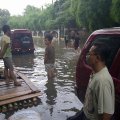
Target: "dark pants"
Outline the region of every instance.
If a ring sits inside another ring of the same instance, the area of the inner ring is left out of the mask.
[[[69,120],[88,120],[85,115],[83,111],[83,110],[80,111],[75,114],[75,115],[68,118],[66,119]]]

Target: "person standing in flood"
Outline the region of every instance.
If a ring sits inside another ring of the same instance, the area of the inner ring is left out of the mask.
[[[55,49],[53,45],[51,44],[52,42],[53,36],[49,33],[48,32],[45,36],[45,45],[46,45],[44,58],[45,70],[47,73],[48,79],[50,79],[54,77],[55,75],[56,69],[55,68],[55,64],[54,66],[55,62]]]
[[[11,48],[10,43],[11,45],[10,37],[11,33],[10,26],[6,25],[5,24],[2,28],[2,30],[4,33],[4,34],[1,39],[1,47],[0,58],[2,58],[4,62],[4,73],[6,81],[6,84],[9,86],[10,79],[11,77],[14,82],[14,85],[17,86],[21,86],[21,83],[17,81],[16,77],[14,73],[14,70],[12,62],[12,57]]]
[[[70,33],[70,42],[71,46],[70,44],[71,48],[74,48],[75,34],[75,31],[73,29]]]
[[[69,33],[67,29],[65,32],[64,39],[65,43],[65,47],[68,48],[69,44],[68,46],[69,41],[69,37],[68,33]]]
[[[74,48],[77,53],[79,53],[80,49],[79,47],[80,41],[80,39],[78,31],[75,32],[74,43]]]
[[[65,35],[64,37],[65,43],[65,47],[68,48],[68,44],[69,40],[68,39],[68,35]]]

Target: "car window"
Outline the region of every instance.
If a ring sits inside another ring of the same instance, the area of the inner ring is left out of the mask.
[[[25,37],[21,37],[21,41],[31,41],[31,38],[27,36],[23,36]]]
[[[118,79],[120,79],[120,67],[119,70]]]
[[[117,55],[116,55],[111,68],[110,71],[113,76],[120,80],[120,63],[119,65],[120,61],[120,47],[117,53]]]
[[[14,36],[14,40],[25,41],[32,41],[32,36],[30,34],[26,33],[16,33]]]
[[[110,68],[112,64],[114,58],[117,53],[117,52],[120,47],[120,35],[100,35],[96,36],[92,43],[90,45],[88,49],[89,52],[89,50],[92,45],[93,44],[97,42],[102,42],[108,45],[109,45],[110,49],[110,53],[107,61],[107,67]]]
[[[117,79],[119,79],[120,81],[120,67],[119,65],[118,71],[118,75]]]
[[[117,77],[120,81],[120,63],[118,66],[118,77]],[[120,47],[119,50],[118,55],[119,55],[117,59],[119,62],[120,58]]]

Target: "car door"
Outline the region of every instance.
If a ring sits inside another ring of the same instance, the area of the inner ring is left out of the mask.
[[[116,119],[120,118],[120,47],[116,55],[110,70],[110,72],[113,78],[115,89],[115,120],[118,120]]]

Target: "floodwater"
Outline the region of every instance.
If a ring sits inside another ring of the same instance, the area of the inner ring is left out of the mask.
[[[38,106],[34,106],[30,108],[27,108],[27,110],[32,110],[36,111],[40,114],[41,118],[41,120],[66,120],[67,117],[74,115],[77,111],[81,109],[82,105],[82,103],[80,102],[75,94],[74,86],[75,84],[75,70],[76,64],[79,54],[77,54],[73,51],[75,50],[70,48],[69,49],[65,49],[64,46],[64,41],[59,41],[61,42],[56,41],[54,42],[55,46],[56,54],[56,63],[57,75],[53,80],[49,80],[47,79],[47,75],[44,68],[44,54],[45,48],[44,43],[43,41],[39,39],[35,39],[34,41],[35,45],[35,52],[34,54],[24,55],[19,55],[13,56],[14,65],[16,70],[20,71],[26,75],[29,79],[29,80],[33,82],[36,87],[41,90],[42,95],[40,97],[41,101],[39,105]],[[15,113],[21,111],[26,109],[22,109],[15,112]],[[0,120],[1,120],[2,117],[0,117]]]

